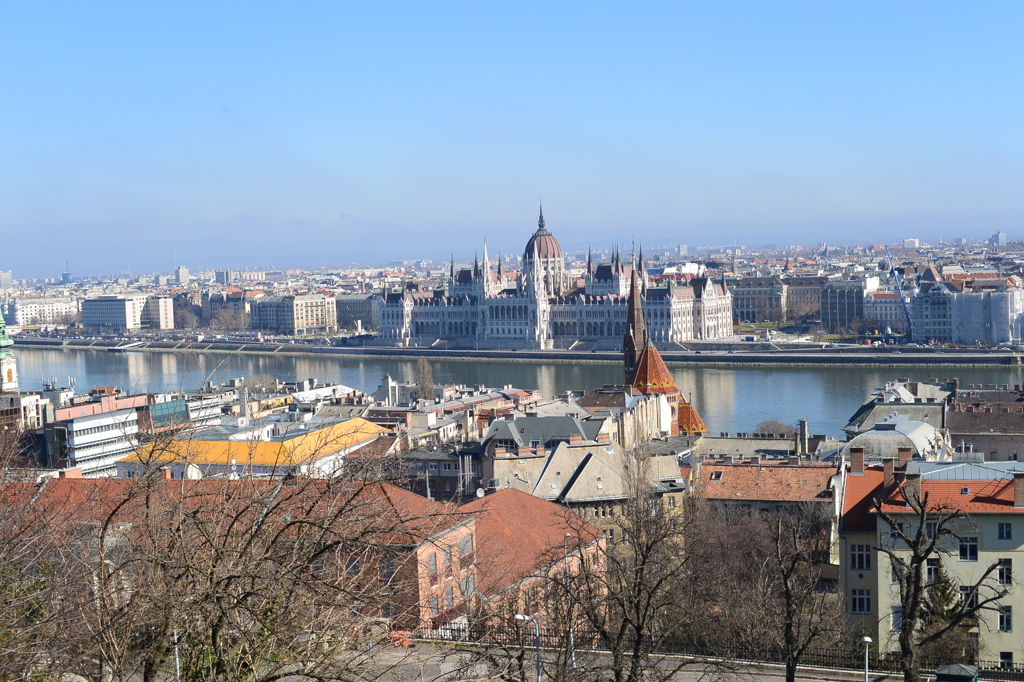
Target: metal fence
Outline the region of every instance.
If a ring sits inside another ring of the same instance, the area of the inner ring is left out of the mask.
[[[420,638],[462,642],[518,649],[532,649],[537,643],[532,626],[478,626],[449,624],[436,629],[419,633]],[[656,655],[673,655],[736,662],[762,663],[784,665],[786,656],[779,650],[738,646],[712,647],[693,641],[651,640],[646,641],[646,648]],[[1024,681],[1024,663],[1006,664],[1002,662],[966,659],[954,660],[929,657],[919,657],[920,670],[933,673],[940,665],[959,663],[979,667],[981,679],[1002,682]],[[864,670],[864,649],[850,648],[809,648],[802,653],[799,666],[844,670]],[[900,673],[899,654],[873,651],[869,655],[869,669],[875,672]],[[577,651],[607,651],[608,647],[599,634],[577,629],[573,634]],[[549,650],[567,647],[568,635],[567,629],[542,629],[539,633],[540,646]]]

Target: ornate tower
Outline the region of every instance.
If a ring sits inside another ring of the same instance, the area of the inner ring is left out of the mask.
[[[13,345],[13,341],[7,333],[4,320],[0,316],[0,392],[17,392],[19,388],[18,382],[17,361],[11,349]]]
[[[631,276],[630,291],[628,301],[627,317],[623,348],[625,367],[625,379],[627,384],[633,384],[641,352],[646,344],[647,332],[643,314],[640,289],[637,274],[633,269]]]

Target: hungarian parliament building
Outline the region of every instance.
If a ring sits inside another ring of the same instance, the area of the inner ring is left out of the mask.
[[[642,288],[643,308],[650,340],[661,349],[672,349],[687,341],[723,338],[732,335],[732,295],[723,282],[715,282],[706,277],[696,277],[682,285],[669,280],[665,286],[652,288],[642,256],[624,263],[615,251],[611,263],[595,264],[589,256],[584,278],[571,277],[558,241],[546,227],[542,210],[535,231],[524,248],[522,272],[513,277],[506,275],[501,262],[490,262],[485,243],[482,262],[477,260],[472,268],[455,270],[453,261],[446,289],[433,291],[399,291],[386,293],[381,308],[380,341],[392,346],[430,346],[442,341],[450,348],[511,349],[541,349],[564,348],[603,350],[620,350],[626,327],[630,279],[635,268]]]

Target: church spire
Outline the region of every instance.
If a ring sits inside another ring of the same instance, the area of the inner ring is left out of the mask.
[[[628,301],[626,328],[624,339],[624,346],[625,376],[627,384],[632,384],[635,377],[636,370],[640,355],[647,341],[646,325],[644,321],[640,288],[636,270],[634,268],[631,272],[630,291]]]
[[[538,224],[538,229],[542,231],[545,227],[545,219],[544,221],[542,202],[540,204],[540,208]]]
[[[592,254],[592,250],[589,244],[588,246],[587,271],[588,275],[593,275],[594,271]]]

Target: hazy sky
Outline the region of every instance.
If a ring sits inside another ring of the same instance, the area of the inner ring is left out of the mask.
[[[7,2],[0,5],[0,264],[18,277],[57,274],[69,259],[73,273],[170,270],[173,250],[180,264],[196,267],[325,265],[420,256],[469,258],[485,236],[491,251],[519,252],[535,227],[538,195],[543,195],[548,226],[567,249],[637,240],[649,244],[868,243],[903,238],[984,237],[1001,228],[1013,239],[1024,237],[1024,3],[782,3],[778,2],[537,3],[238,2]]]

